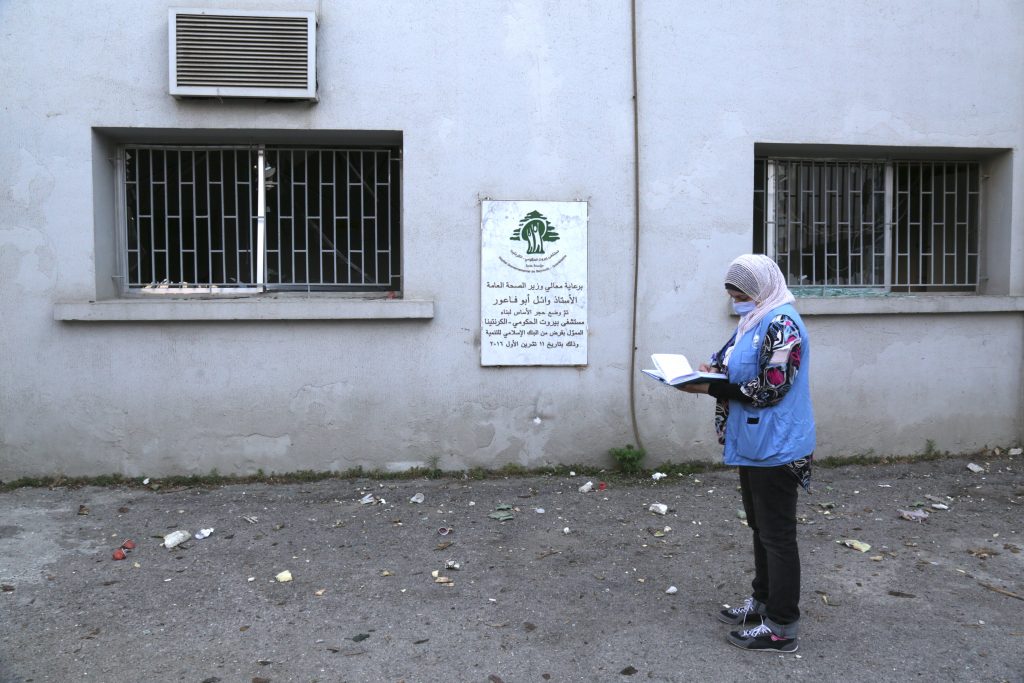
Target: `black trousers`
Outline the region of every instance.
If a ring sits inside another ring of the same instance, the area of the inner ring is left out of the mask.
[[[742,498],[748,524],[753,533],[755,576],[752,582],[754,599],[765,604],[767,617],[779,625],[786,625],[799,620],[800,564],[796,533],[796,508],[798,493],[798,481],[785,465],[776,467],[739,467]]]

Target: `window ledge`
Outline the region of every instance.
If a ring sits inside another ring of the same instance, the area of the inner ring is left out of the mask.
[[[128,299],[95,301],[57,302],[54,308],[54,319],[60,321],[101,322],[298,320],[366,320],[389,319],[432,319],[434,315],[434,300],[329,298],[254,297],[240,299],[204,300],[150,300]]]
[[[794,305],[802,316],[882,314],[986,313],[1024,312],[1024,296],[962,295],[909,295],[822,297],[798,296]]]

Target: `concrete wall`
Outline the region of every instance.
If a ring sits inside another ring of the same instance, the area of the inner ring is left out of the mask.
[[[919,152],[921,148],[984,148],[1010,150],[993,161],[986,187],[989,294],[1024,294],[1024,163],[1019,152],[1024,141],[1024,43],[1016,37],[1024,26],[1024,5],[1015,2],[941,2],[882,3],[687,3],[683,12],[672,2],[640,2],[642,220],[639,355],[677,346],[696,356],[719,348],[731,327],[720,280],[732,256],[750,249],[754,145],[860,146],[870,153]],[[800,302],[814,347],[812,385],[819,426],[819,453],[824,455],[921,452],[929,439],[941,450],[965,451],[1022,439],[1022,321],[1018,300],[1006,299],[989,315],[979,299],[959,300],[938,315],[928,297],[905,297],[898,305],[830,299]],[[643,387],[641,432],[650,451],[711,456],[715,449],[704,402]]]
[[[1024,11],[1016,2],[904,2],[807,7],[790,3],[637,2],[640,157],[638,335],[631,337],[635,227],[631,2],[275,2],[274,8],[318,10],[320,101],[316,104],[173,100],[167,93],[167,8],[180,2],[0,2],[0,125],[0,321],[0,477],[57,472],[146,474],[407,466],[435,461],[444,468],[608,461],[607,449],[635,442],[631,404],[651,462],[719,457],[710,427],[711,401],[663,389],[635,375],[651,352],[677,349],[699,358],[722,343],[732,325],[719,281],[730,258],[749,249],[754,145],[762,143],[999,149],[1000,192],[992,193],[1001,295],[1024,295],[1024,240],[1020,148],[1024,131]],[[240,319],[133,321],[127,307],[103,322],[56,320],[107,295],[112,244],[110,149],[133,129],[179,136],[181,130],[276,131],[283,135],[322,131],[402,131],[405,300],[432,306],[433,317],[379,320],[380,302],[365,301],[360,313],[310,318],[318,302],[286,301],[289,314]],[[865,310],[861,301],[805,301],[815,351],[814,386],[823,454],[920,452],[926,440],[955,451],[1022,439],[1022,315],[1018,298],[987,295],[958,302],[906,301]],[[589,364],[584,368],[481,368],[479,364],[479,199],[586,199],[589,203]],[[201,0],[192,6],[265,9],[266,3]],[[950,362],[966,374],[951,379]]]

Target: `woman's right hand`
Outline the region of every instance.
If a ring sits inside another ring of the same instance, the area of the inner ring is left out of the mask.
[[[717,372],[712,366],[706,363],[702,363],[697,370],[700,372],[706,372],[710,373]]]

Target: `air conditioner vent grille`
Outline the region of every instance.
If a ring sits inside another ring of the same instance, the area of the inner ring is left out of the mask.
[[[205,11],[171,10],[171,94],[226,97],[268,97],[315,98],[315,19],[311,13],[280,13],[286,16],[256,15],[240,11],[211,14]]]

